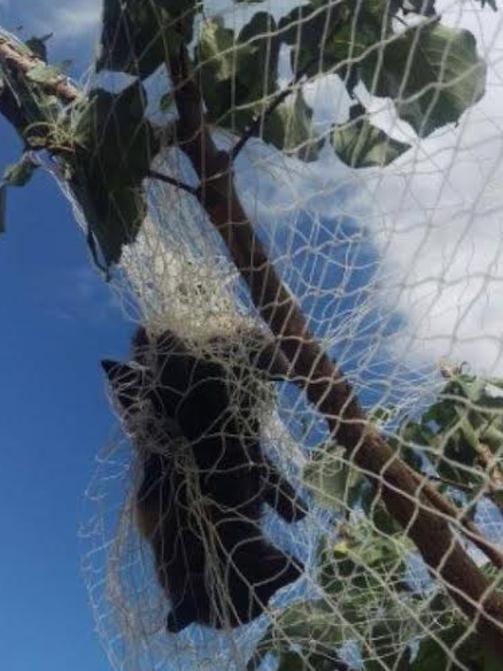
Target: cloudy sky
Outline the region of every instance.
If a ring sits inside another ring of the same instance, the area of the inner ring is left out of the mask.
[[[93,471],[95,454],[109,435],[114,422],[106,404],[98,360],[104,356],[123,356],[131,328],[113,297],[91,269],[83,238],[63,197],[48,177],[39,173],[27,190],[9,192],[8,232],[0,242],[0,286],[3,323],[0,352],[3,383],[0,393],[3,418],[1,427],[0,518],[4,539],[0,571],[0,591],[3,603],[0,613],[0,659],[10,671],[31,671],[35,668],[90,670],[108,668],[96,638],[78,570],[80,550],[76,538],[85,489]],[[305,166],[250,144],[240,163],[238,177],[246,205],[259,224],[283,245],[281,263],[288,280],[311,300],[341,275],[327,270],[327,285],[317,284],[332,261],[326,261],[327,250],[342,255],[337,235],[347,234],[348,223],[365,227],[365,277],[371,289],[379,277],[382,285],[360,308],[368,319],[377,305],[382,319],[376,331],[387,347],[387,355],[413,369],[445,357],[467,361],[476,369],[503,375],[503,220],[503,12],[475,11],[478,2],[443,2],[446,23],[471,29],[489,66],[486,97],[454,127],[444,129],[419,144],[386,170],[351,172],[326,153],[317,165]],[[71,58],[76,79],[85,75],[93,52],[101,3],[96,0],[0,0],[0,24],[24,37],[54,32],[50,55],[56,61]],[[288,272],[301,262],[295,246],[289,246],[285,224],[300,221],[296,230],[316,251],[321,263],[315,268],[302,256],[302,268],[309,268],[310,277]],[[335,117],[348,103],[330,80],[310,95]],[[327,303],[323,335],[346,342],[363,322],[349,315],[348,325],[336,323]],[[376,123],[391,129],[396,137],[412,139],[410,129],[394,120],[385,101],[371,101]],[[19,143],[1,119],[0,165],[15,161]],[[225,15],[229,2],[223,0],[213,6]],[[274,6],[285,10],[294,3],[284,0]],[[346,257],[355,264],[364,257],[352,253]],[[398,320],[393,328],[388,327],[392,317]]]
[[[382,291],[378,298],[389,311],[397,311],[403,320],[402,329],[387,343],[396,356],[412,366],[437,361],[439,357],[468,362],[476,371],[503,374],[502,222],[503,200],[503,13],[477,9],[479,3],[444,1],[436,3],[443,12],[443,22],[454,27],[467,28],[476,36],[479,51],[488,65],[486,96],[465,114],[456,128],[452,124],[419,143],[406,123],[397,121],[385,99],[369,99],[373,122],[391,132],[394,137],[412,143],[414,148],[383,170],[348,171],[327,151],[316,164],[305,166],[279,158],[271,152],[257,153],[258,181],[250,181],[253,170],[246,174],[243,185],[249,207],[254,206],[266,223],[276,216],[280,222],[290,222],[300,206],[324,221],[347,215],[367,227],[380,258],[383,280]],[[347,112],[347,98],[335,80],[328,80],[310,90],[309,100],[331,120]]]

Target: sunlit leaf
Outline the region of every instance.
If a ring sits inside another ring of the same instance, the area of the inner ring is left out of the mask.
[[[399,116],[411,124],[419,136],[424,137],[446,124],[458,121],[462,113],[479,100],[485,92],[486,70],[484,62],[477,54],[475,38],[469,31],[447,27],[437,23],[430,23],[413,28],[388,42],[365,59],[361,71],[367,88],[377,96],[386,96],[393,99]]]
[[[275,35],[277,27],[272,16],[265,12],[257,12],[237,36],[218,19],[206,21],[202,29],[197,49],[197,58],[202,71],[201,80],[204,98],[211,119],[220,125],[233,130],[242,131],[248,126],[255,114],[263,109],[268,94],[272,94],[277,88],[277,80],[279,43]]]
[[[416,655],[410,667],[410,671],[443,671],[447,668],[457,671],[468,668],[472,671],[490,671],[491,667],[485,663],[492,664],[491,659],[492,655],[484,649],[484,644],[477,634],[473,633],[466,637],[466,623],[458,623],[438,632],[435,638],[431,637],[424,638],[420,644]],[[496,667],[492,667],[495,671]]]
[[[351,167],[357,168],[368,167],[384,167],[396,159],[410,148],[409,144],[393,139],[382,130],[372,125],[367,118],[360,118],[349,122],[341,126],[334,126],[330,135],[330,139],[336,153],[342,161]]]
[[[301,90],[298,91],[278,107],[273,114],[267,117],[263,126],[262,139],[289,154],[295,155],[302,160],[308,162],[317,159],[322,142],[314,135],[312,123],[313,111],[306,102]]]

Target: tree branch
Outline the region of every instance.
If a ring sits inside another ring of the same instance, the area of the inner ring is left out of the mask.
[[[255,115],[249,126],[244,130],[243,134],[237,142],[232,148],[230,152],[230,158],[233,163],[250,138],[258,135],[260,127],[264,120],[268,118],[272,113],[293,91],[295,86],[302,77],[296,77],[274,98],[261,114]]]
[[[259,130],[261,125],[288,96],[294,91],[296,86],[303,78],[317,59],[311,59],[292,79],[285,88],[281,90],[273,100],[269,104],[262,113],[255,116],[249,126],[244,130],[243,134],[238,141],[232,148],[230,152],[230,159],[233,163],[250,138],[258,135]]]
[[[149,170],[148,177],[164,182],[173,186],[179,188],[196,197],[198,197],[199,190],[197,187],[193,187],[170,176],[159,172],[154,170]]]
[[[11,36],[7,37],[4,35],[0,34],[0,65],[8,71],[13,70],[17,76],[21,74],[25,76],[30,70],[39,65],[47,65],[44,61],[35,56],[26,46],[19,43]],[[38,86],[42,89],[56,96],[64,104],[68,104],[74,101],[82,95],[80,90],[64,75],[59,75],[43,83],[37,82]]]

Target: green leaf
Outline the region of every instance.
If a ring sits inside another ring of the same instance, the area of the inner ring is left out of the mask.
[[[5,184],[9,186],[24,186],[31,178],[38,165],[32,161],[29,155],[25,155],[15,164],[11,164],[5,169],[3,179]]]
[[[479,446],[479,438],[478,434],[469,421],[466,410],[457,406],[455,407],[458,417],[459,428],[468,446],[473,452],[473,457],[475,458],[478,452]]]
[[[204,22],[197,48],[197,60],[202,71],[201,81],[204,99],[208,112],[209,119],[224,126],[231,124],[230,111],[232,104],[234,74],[236,67],[237,55],[234,43],[234,32],[224,26],[222,21],[215,19]],[[251,117],[249,111],[244,121],[239,124],[243,128]],[[243,112],[235,111],[232,119],[243,116]],[[251,54],[251,45],[242,47],[241,51],[247,49]],[[236,81],[235,98],[241,93],[237,91],[238,85]]]
[[[302,655],[293,651],[283,651],[279,656],[279,662],[277,667],[277,671],[307,671],[307,665],[305,665]],[[313,668],[310,664],[309,668]]]
[[[381,42],[391,28],[388,0],[376,0],[360,4],[357,12],[353,2],[341,2],[335,3],[331,0],[314,0],[301,7],[297,7],[281,20],[279,24],[281,40],[292,47],[291,58],[292,69],[296,72],[311,76],[332,71],[336,72],[344,78],[349,76],[351,62],[355,62],[371,47]]]
[[[160,10],[157,17],[153,4],[134,0],[127,5],[119,0],[105,0],[104,5],[100,51],[96,64],[97,71],[104,69],[124,72],[136,75],[143,79],[149,76],[164,62],[166,54],[160,35],[168,28],[170,17],[165,15],[164,11]]]
[[[296,94],[283,103],[269,116],[264,121],[262,136],[263,140],[272,144],[286,153],[293,155],[306,162],[316,160],[323,141],[315,137],[312,124],[313,110],[304,99],[303,92],[299,89]]]
[[[6,228],[6,192],[7,190],[5,185],[0,185],[0,234],[5,232]]]
[[[367,87],[374,95],[393,98],[399,117],[411,124],[421,138],[446,124],[458,121],[462,113],[477,102],[485,94],[486,68],[482,59],[477,55],[475,37],[468,31],[430,23],[417,26],[389,42],[366,58],[361,68],[362,77]]]
[[[378,619],[371,627],[371,633],[370,637],[372,645],[366,656],[364,653],[364,662],[363,669],[366,671],[383,671],[383,669],[392,669],[398,671],[409,671],[412,653],[408,645],[408,641],[404,640],[403,624],[399,618],[394,619],[391,617],[384,619]]]
[[[341,626],[333,617],[332,606],[323,599],[295,603],[286,608],[277,618],[271,627],[276,636],[281,636],[286,642],[290,639],[319,641],[330,640],[335,646],[344,640],[341,636]]]
[[[361,594],[366,594],[367,604],[363,604],[363,608],[367,607],[372,599],[382,600],[382,582],[387,583],[392,580],[396,593],[405,586],[405,574],[407,567],[405,558],[410,549],[410,543],[404,540],[401,532],[394,535],[385,536],[375,531],[375,526],[366,517],[358,524],[347,525],[343,529],[343,538],[335,544],[323,539],[318,549],[320,572],[319,581],[324,590],[331,595],[344,594],[344,601],[348,600],[354,605],[355,598]],[[341,601],[340,608],[346,608]]]
[[[382,130],[372,125],[368,119],[360,118],[343,125],[334,125],[330,136],[330,140],[337,155],[344,163],[353,168],[372,167],[382,167],[387,165],[411,148],[409,144],[393,139]]]
[[[174,109],[175,102],[175,98],[173,92],[169,92],[162,95],[159,101],[159,108],[161,112],[166,113]]]
[[[76,145],[77,167],[84,160],[87,171],[101,178],[108,187],[114,187],[136,183],[147,175],[151,162],[159,147],[154,130],[145,116],[146,102],[146,95],[142,85],[137,80],[118,94],[114,94],[99,88],[91,91],[86,101],[75,106],[71,114],[70,124],[72,136]]]
[[[202,71],[201,79],[205,103],[211,120],[229,129],[243,131],[251,121],[255,113],[264,107],[266,96],[277,90],[277,80],[279,45],[276,35],[276,24],[273,17],[265,12],[256,12],[249,23],[245,25],[236,40],[234,31],[224,26],[221,20],[215,19],[206,21],[202,29],[197,49],[197,60]]]
[[[82,208],[89,226],[90,233],[98,241],[106,266],[119,261],[123,245],[134,241],[147,211],[142,181],[147,176],[151,162],[159,147],[153,128],[145,118],[146,96],[141,83],[136,81],[117,95],[99,88],[91,91],[87,100],[75,106],[70,116],[70,126],[75,142],[74,156],[67,161],[71,188]]]
[[[96,238],[102,253],[107,269],[111,264],[119,262],[123,246],[134,242],[147,213],[145,198],[141,187],[125,186],[110,191],[105,189],[103,184],[100,180],[93,182],[91,178],[85,187],[74,182],[72,188],[82,209],[91,234]]]
[[[490,662],[490,657],[484,649],[483,641],[474,633],[466,637],[467,623],[460,622],[438,632],[435,639],[426,637],[421,642],[416,656],[410,667],[410,671],[443,671],[447,668],[457,671],[468,668],[472,671],[489,671],[490,666],[486,666],[486,660]]]
[[[276,614],[272,623],[258,643],[246,667],[246,671],[257,671],[264,668],[263,663],[268,656],[274,656],[278,664],[284,669],[289,669],[288,662],[292,664],[294,668],[300,668],[306,671],[313,668],[325,671],[334,671],[335,647],[341,643],[340,633],[342,628],[339,624],[334,625],[334,612],[329,609],[326,603],[319,601],[306,601],[293,604],[285,608],[282,613]],[[321,660],[332,662],[327,666],[323,666]],[[304,666],[296,667],[302,661]],[[269,660],[265,668],[269,668]],[[275,664],[273,668],[280,668]]]
[[[34,146],[35,142],[42,146],[46,146],[48,135],[53,132],[57,125],[62,106],[56,97],[46,92],[45,82],[54,83],[60,80],[61,74],[42,63],[38,67],[31,68],[23,77],[19,72],[15,78],[9,71],[3,72],[3,86],[7,89],[6,96],[6,113],[9,119],[16,129],[25,145]],[[26,49],[27,55],[32,57],[33,55],[26,45],[19,43],[20,48]],[[43,83],[38,83],[38,78]]]
[[[375,406],[368,414],[368,419],[372,422],[381,427],[384,426],[394,418],[398,414],[399,410],[396,406]]]
[[[233,30],[225,27],[221,20],[214,19],[204,23],[197,49],[197,60],[202,73],[201,79],[204,99],[210,121],[234,132],[245,133],[254,119],[263,117],[258,130],[263,140],[290,154],[298,156],[301,160],[308,161],[317,158],[320,142],[313,134],[312,123],[312,110],[306,102],[301,91],[291,95],[272,112],[266,113],[268,107],[278,93],[278,72],[279,44],[275,19],[267,12],[257,12],[236,37]]]
[[[168,60],[170,54],[177,50],[182,42],[189,43],[192,38],[194,17],[199,8],[197,0],[150,0],[146,3],[142,0],[130,0],[126,3],[121,0],[105,0],[104,6],[100,52],[96,65],[97,70],[107,69],[129,73],[144,79],[154,72],[157,68]]]
[[[236,79],[247,89],[246,102],[263,101],[264,97],[276,91],[277,87],[278,64],[280,43],[277,37],[277,25],[272,15],[266,12],[256,12],[250,20],[241,30],[238,37],[238,59],[236,65]]]

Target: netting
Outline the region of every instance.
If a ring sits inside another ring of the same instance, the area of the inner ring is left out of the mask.
[[[184,40],[204,100],[205,120],[217,148],[227,153],[243,135],[249,135],[228,176],[280,280],[297,300],[315,340],[344,373],[366,413],[369,431],[379,430],[396,454],[417,470],[416,512],[433,507],[434,492],[443,494],[456,509],[437,508],[436,514],[494,587],[498,574],[488,560],[487,546],[497,551],[502,539],[502,354],[500,301],[502,244],[501,12],[492,12],[492,2],[402,2],[371,0],[298,3],[294,1],[174,3],[150,1],[134,16],[134,3],[107,3],[118,16],[105,25],[100,71],[87,84],[121,92],[138,73],[145,86],[150,120],[164,128],[163,145],[150,168],[172,180],[145,179],[147,213],[135,240],[123,247],[120,265],[111,282],[132,321],[144,328],[122,363],[108,362],[109,392],[122,424],[103,452],[88,494],[92,509],[83,530],[85,575],[99,633],[115,669],[139,671],[157,669],[279,669],[283,671],[349,669],[486,669],[490,655],[476,633],[485,593],[471,605],[471,617],[461,614],[449,594],[442,564],[428,567],[407,532],[387,512],[381,500],[387,465],[373,478],[325,421],[323,405],[309,402],[284,369],[272,324],[265,324],[246,283],[212,220],[217,206],[198,197],[197,154],[190,162],[185,149],[192,140],[176,123],[176,85],[155,58],[169,22],[192,21]],[[389,64],[387,96],[375,63]],[[141,11],[148,13],[149,41],[140,38]],[[422,22],[432,32],[428,43],[412,28]],[[399,81],[394,62],[408,62]],[[176,6],[176,21],[163,11]],[[69,197],[75,199],[75,185],[66,186]]]

